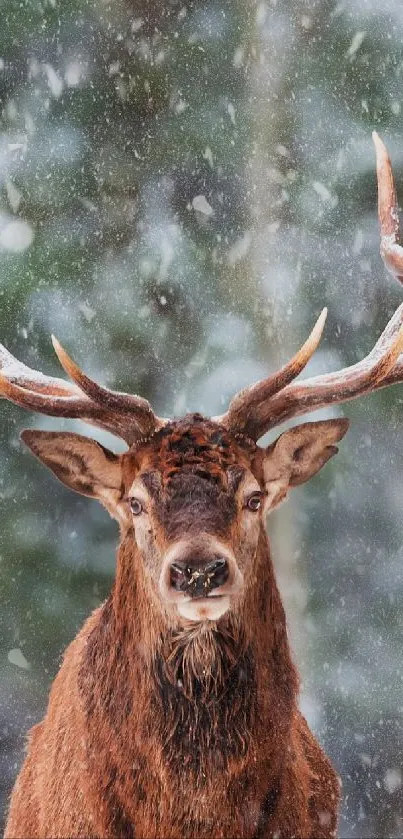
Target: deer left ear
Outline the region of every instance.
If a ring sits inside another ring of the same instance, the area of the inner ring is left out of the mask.
[[[268,496],[266,506],[267,510],[272,509],[285,499],[290,488],[306,482],[321,469],[328,460],[339,451],[335,444],[341,440],[347,431],[349,424],[347,419],[341,418],[302,424],[285,432],[272,444],[266,450],[263,463],[264,479]]]
[[[119,502],[121,495],[122,475],[120,457],[111,452],[96,441],[74,433],[66,432],[50,432],[35,430],[26,430],[21,433],[21,438],[34,454],[41,461],[68,487],[79,493],[99,500],[113,517],[119,519]]]

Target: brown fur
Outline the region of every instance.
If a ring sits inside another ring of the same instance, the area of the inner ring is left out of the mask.
[[[67,651],[59,673],[54,682],[45,719],[31,731],[27,756],[14,788],[5,837],[135,837],[139,839],[240,839],[269,837],[327,839],[335,834],[339,791],[338,778],[297,708],[298,678],[290,656],[284,611],[275,581],[266,532],[261,519],[257,548],[238,604],[216,622],[185,623],[161,607],[152,576],[135,541],[132,525],[123,526],[115,583],[109,599],[93,613]],[[166,428],[138,450],[123,456],[123,495],[137,474],[155,475],[144,480],[153,498],[163,542],[201,523],[230,542],[238,528],[236,492],[242,473],[249,468],[260,483],[264,482],[262,452],[248,443],[239,444],[225,430],[196,416]]]

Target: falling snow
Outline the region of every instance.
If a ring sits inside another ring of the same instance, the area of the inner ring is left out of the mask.
[[[192,203],[193,209],[202,214],[209,217],[214,214],[214,210],[203,195],[197,195],[192,199]]]
[[[30,366],[64,378],[49,337],[54,332],[89,374],[118,391],[135,392],[149,399],[163,417],[199,410],[208,415],[224,411],[235,392],[284,364],[304,340],[324,305],[330,312],[320,347],[301,376],[313,376],[355,363],[369,352],[402,297],[402,288],[387,277],[380,259],[371,130],[376,129],[387,142],[396,172],[399,201],[403,204],[402,5],[401,0],[303,3],[267,0],[253,4],[204,3],[137,6],[118,0],[92,4],[55,0],[27,3],[4,0],[0,33],[1,134],[0,139],[0,340]],[[309,484],[292,490],[288,504],[270,517],[269,529],[278,580],[284,597],[294,657],[302,674],[301,708],[343,777],[343,806],[339,835],[351,839],[403,835],[402,622],[403,585],[402,448],[402,388],[395,387],[364,399],[315,413],[295,422],[347,415],[351,426],[336,455]],[[87,615],[107,597],[114,577],[115,527],[93,501],[71,495],[24,452],[18,434],[26,426],[88,434],[115,452],[125,448],[107,432],[79,421],[32,415],[0,400],[0,602],[4,651],[0,666],[2,813],[22,755],[26,730],[44,713],[48,688],[65,647]],[[393,262],[400,254],[394,235],[384,240]],[[2,349],[1,367],[15,377],[16,367]],[[319,818],[325,828],[329,815],[324,809]]]

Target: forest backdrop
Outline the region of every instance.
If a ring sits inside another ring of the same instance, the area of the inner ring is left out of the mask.
[[[29,366],[60,375],[49,337],[53,331],[77,361],[102,383],[146,396],[161,415],[179,415],[190,409],[219,414],[235,391],[282,364],[304,339],[324,304],[330,311],[322,345],[308,369],[308,375],[353,363],[367,353],[403,296],[402,291],[385,273],[379,257],[372,129],[377,129],[391,150],[399,193],[403,198],[403,4],[398,0],[325,0],[209,0],[190,2],[171,0],[2,0],[0,36],[0,341]],[[303,677],[302,708],[344,779],[341,837],[403,836],[402,624],[403,579],[402,414],[403,385],[333,411],[351,417],[351,429],[332,463],[273,517],[269,525],[295,653]],[[26,730],[44,714],[48,690],[65,648],[87,616],[106,596],[113,580],[116,526],[95,503],[68,492],[21,447],[18,434],[23,427],[60,428],[62,422],[31,416],[3,401],[0,405],[0,814],[20,765]],[[63,427],[91,434],[116,449],[116,441],[73,420]]]

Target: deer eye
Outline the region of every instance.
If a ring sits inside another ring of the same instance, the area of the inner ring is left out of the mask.
[[[254,512],[259,510],[261,506],[261,504],[262,496],[260,492],[254,492],[247,500],[246,505],[249,510],[254,511]]]
[[[129,503],[130,503],[131,510],[133,514],[133,515],[137,516],[141,514],[142,513],[144,508],[143,507],[142,503],[136,498],[131,498]]]

